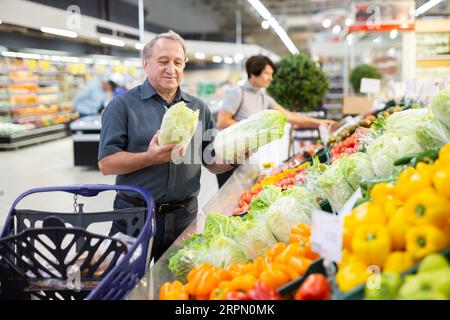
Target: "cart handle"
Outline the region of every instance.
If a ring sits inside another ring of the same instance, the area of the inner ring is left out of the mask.
[[[87,197],[92,197],[97,195],[102,192],[107,191],[133,191],[138,193],[142,196],[145,201],[147,205],[147,213],[150,217],[154,219],[151,215],[151,211],[155,206],[154,200],[152,196],[145,189],[136,186],[118,185],[94,184],[87,184],[85,185],[59,186],[36,188],[31,189],[21,194],[14,202],[9,212],[8,218],[3,227],[1,234],[2,236],[4,234],[5,230],[9,225],[10,220],[12,217],[12,213],[20,201],[24,198],[32,194],[38,193],[59,191],[66,192]],[[156,224],[153,220],[151,224]]]

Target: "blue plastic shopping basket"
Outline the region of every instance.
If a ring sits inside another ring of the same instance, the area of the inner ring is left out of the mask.
[[[31,189],[21,194],[13,203],[0,236],[0,299],[12,299],[77,300],[81,299],[112,300],[123,299],[143,276],[149,266],[152,242],[156,232],[155,205],[152,196],[142,188],[128,186],[82,185]],[[65,213],[19,209],[15,208],[22,199],[32,194],[50,192],[61,191],[73,194],[75,199],[79,196],[93,197],[104,191],[124,191],[137,193],[146,201],[146,207],[121,209],[107,212],[86,213],[82,212]],[[136,239],[129,248],[122,241],[112,237],[94,234],[86,230],[91,223],[121,221],[126,224],[126,233]]]

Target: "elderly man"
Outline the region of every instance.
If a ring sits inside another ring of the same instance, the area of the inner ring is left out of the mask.
[[[175,145],[158,145],[159,128],[166,110],[176,103],[183,100],[191,110],[199,110],[199,125],[202,129],[202,134],[215,127],[211,113],[205,102],[181,90],[180,86],[186,62],[186,49],[183,38],[172,31],[157,36],[143,48],[143,65],[147,78],[144,83],[115,98],[108,106],[103,116],[98,160],[99,168],[104,175],[117,175],[116,184],[141,186],[152,193],[156,203],[157,233],[153,243],[152,256],[157,260],[196,217],[198,208],[197,197],[200,187],[201,164],[174,164],[172,157]],[[132,194],[119,192],[115,199],[113,207],[119,209],[136,206],[143,206],[143,200]],[[220,173],[232,169],[234,165],[216,163],[212,161],[202,163],[213,173]],[[193,151],[202,155],[208,143],[192,143]],[[115,223],[112,228],[111,234],[125,229],[123,224]]]

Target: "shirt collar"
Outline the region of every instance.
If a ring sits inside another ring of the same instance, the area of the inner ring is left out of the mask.
[[[254,86],[247,80],[244,84],[243,86],[244,88],[254,92],[258,92],[262,89],[260,88],[258,88]]]
[[[143,83],[142,87],[142,91],[141,96],[142,100],[145,100],[159,94],[156,91],[149,82],[147,78]],[[178,101],[182,100],[186,102],[188,102],[192,100],[190,96],[178,87],[176,95],[174,101]]]

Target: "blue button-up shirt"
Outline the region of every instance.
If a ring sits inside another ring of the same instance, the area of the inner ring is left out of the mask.
[[[209,142],[203,139],[206,131],[215,128],[213,117],[206,103],[201,100],[178,89],[175,99],[170,105],[160,96],[156,92],[146,79],[144,83],[114,98],[110,103],[103,114],[98,160],[120,151],[135,152],[144,152],[148,150],[150,140],[161,126],[162,120],[167,108],[182,100],[191,110],[199,110],[199,122],[193,139],[187,148],[187,153],[184,159],[190,163],[175,164],[171,162],[155,165],[130,173],[117,176],[115,184],[140,186],[150,191],[156,201],[180,201],[198,195],[200,187],[201,166],[203,159],[202,155]]]

